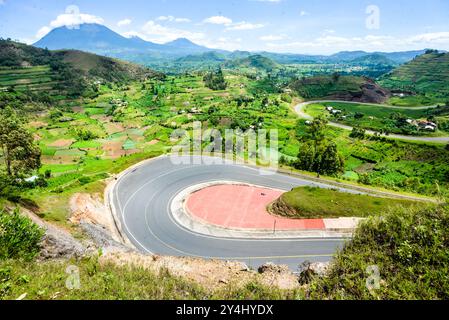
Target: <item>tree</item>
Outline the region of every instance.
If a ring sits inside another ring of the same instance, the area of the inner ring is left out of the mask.
[[[302,145],[300,153],[298,155],[298,160],[293,164],[297,169],[304,170],[311,172],[316,172],[319,176],[320,174],[331,175],[335,175],[343,171],[344,167],[344,159],[339,153],[336,144],[331,141],[321,145],[316,149],[314,146],[313,142],[309,141]]]
[[[11,177],[19,177],[17,176],[28,174],[32,171],[39,168],[41,164],[40,158],[41,154],[39,147],[35,145],[32,134],[26,129],[23,123],[19,118],[14,110],[8,107],[0,112],[0,147],[3,153],[3,157],[6,168],[7,175]]]
[[[327,119],[322,116],[318,116],[320,117],[315,118],[312,122],[307,128],[306,130],[306,134],[303,138],[303,140],[307,141],[309,140],[313,142],[314,152],[317,153],[317,151],[318,147],[322,144],[325,139],[325,129],[328,123]]]
[[[318,174],[333,175],[343,171],[344,165],[344,159],[338,152],[337,145],[332,141],[325,138],[325,128],[327,124],[327,119],[318,117],[314,120],[308,128],[306,134],[303,138],[304,142],[298,155],[298,160],[293,164],[297,169],[315,172]]]
[[[324,151],[320,159],[321,160],[320,165],[320,173],[327,175],[333,175],[338,173],[343,172],[344,166],[344,160],[342,156],[338,153],[337,146],[334,142],[330,142],[324,149]]]
[[[360,112],[356,112],[354,116],[355,119],[361,119],[365,116],[364,114]]]
[[[227,88],[227,84],[225,80],[223,72],[221,68],[218,69],[218,70],[214,72],[210,72],[205,75],[203,80],[204,80],[206,87],[207,87],[213,90],[224,90]]]
[[[337,83],[339,80],[341,76],[338,72],[336,72],[332,74],[332,81],[335,83]]]
[[[354,127],[350,135],[349,134],[350,138],[359,139],[365,139],[366,135],[366,130],[362,128],[358,127]]]

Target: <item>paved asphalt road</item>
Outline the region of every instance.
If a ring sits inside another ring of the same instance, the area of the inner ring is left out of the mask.
[[[169,157],[160,157],[143,165],[121,177],[113,190],[113,197],[114,205],[121,220],[122,226],[128,237],[136,247],[145,252],[163,255],[180,256],[188,256],[242,261],[253,267],[257,267],[266,262],[280,263],[289,265],[292,270],[296,271],[299,264],[306,260],[313,261],[328,261],[337,248],[342,246],[344,239],[281,239],[275,240],[237,239],[217,238],[194,233],[182,227],[176,223],[170,213],[170,204],[174,196],[189,186],[205,182],[225,180],[247,183],[286,190],[299,186],[310,185],[327,187],[319,184],[280,174],[268,175],[261,175],[259,170],[244,166],[228,164],[203,165],[199,164],[174,164]],[[197,161],[202,158],[195,156]]]
[[[390,134],[386,137],[390,138],[403,140],[410,141],[416,141],[436,143],[449,143],[449,136],[437,137],[431,137],[417,136],[394,134]],[[308,105],[316,103],[325,103],[340,102],[357,104],[370,105],[375,105],[363,103],[342,101],[327,100],[322,100],[320,101],[310,101],[301,103],[294,107],[295,111],[301,118],[309,120],[314,118],[308,114],[303,109]],[[432,109],[437,108],[437,106],[419,107],[403,107],[383,105],[376,105],[379,106],[394,109],[408,109],[419,110]],[[353,127],[334,122],[329,122],[329,125],[335,127],[340,128],[346,130],[352,130]],[[366,134],[373,135],[376,133],[371,130],[366,130]]]

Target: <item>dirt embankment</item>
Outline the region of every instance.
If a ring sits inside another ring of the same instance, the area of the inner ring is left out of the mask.
[[[282,196],[276,200],[269,205],[267,209],[269,213],[275,216],[291,218],[293,218],[297,217],[298,212],[284,201],[283,202]]]
[[[257,271],[249,269],[244,263],[232,261],[210,260],[205,260],[186,257],[176,257],[143,255],[135,252],[131,253],[113,252],[100,257],[100,263],[104,263],[111,262],[120,266],[137,266],[156,273],[162,270],[167,270],[170,274],[181,277],[194,282],[212,291],[218,290],[228,285],[239,288],[251,282],[256,281],[267,286],[274,287],[281,289],[294,289],[299,287],[298,277],[289,271],[288,266],[276,266],[272,264],[266,264]]]
[[[90,241],[82,241],[74,238],[72,234],[68,231],[57,227],[41,219],[31,211],[21,207],[21,213],[27,216],[36,224],[45,230],[45,234],[40,245],[41,249],[38,259],[42,260],[55,259],[61,259],[80,258],[87,255],[92,254],[95,250],[94,244]]]
[[[327,99],[334,100],[350,101],[355,102],[370,103],[381,104],[386,102],[391,96],[391,92],[381,87],[373,82],[367,82],[360,87],[360,91],[356,92],[342,92],[326,97]]]
[[[104,251],[122,251],[127,252],[133,249],[129,246],[125,245],[123,240],[116,226],[113,218],[109,210],[105,205],[103,200],[100,194],[77,193],[73,195],[70,201],[70,205],[71,215],[69,219],[74,225],[79,225],[82,229],[93,241],[96,245]]]
[[[103,203],[100,195],[76,194],[69,200],[72,213],[70,221],[79,225],[83,230],[104,253],[100,258],[100,263],[107,263],[111,262],[119,266],[137,266],[156,273],[162,270],[166,270],[172,274],[197,283],[207,289],[214,291],[229,285],[240,287],[252,281],[257,281],[268,286],[272,286],[282,289],[294,289],[299,287],[298,277],[289,270],[287,266],[277,266],[273,264],[266,264],[257,271],[251,269],[243,263],[234,261],[206,260],[187,257],[173,257],[142,254],[120,242],[121,237],[118,232],[110,212]]]

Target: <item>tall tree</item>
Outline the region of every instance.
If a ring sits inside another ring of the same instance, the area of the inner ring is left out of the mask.
[[[327,119],[318,117],[309,125],[306,134],[302,139],[304,143],[302,144],[301,149],[298,155],[298,159],[294,164],[296,168],[312,172],[316,172],[319,177],[320,174],[333,175],[343,171],[344,165],[344,158],[338,153],[337,146],[333,141],[326,139],[325,132],[325,128],[327,124]]]
[[[326,136],[325,135],[325,129],[328,123],[328,120],[322,116],[318,116],[320,117],[315,118],[312,122],[307,128],[306,130],[306,134],[303,138],[303,140],[308,141],[312,141],[314,150],[314,153],[317,154],[319,148],[325,141]]]
[[[26,129],[23,122],[12,108],[7,107],[0,112],[0,147],[2,152],[7,174],[11,177],[16,177],[27,174],[40,167],[41,163],[40,159],[41,153],[39,147],[35,145],[32,134]]]

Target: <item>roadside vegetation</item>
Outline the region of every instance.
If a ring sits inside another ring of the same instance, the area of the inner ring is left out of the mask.
[[[386,212],[399,207],[410,210],[421,207],[432,206],[431,204],[422,203],[408,200],[371,196],[369,195],[343,192],[333,189],[326,189],[310,187],[298,187],[289,192],[285,193],[268,208],[273,214],[285,217],[297,219],[310,219],[329,218],[352,217],[360,217],[379,216]]]
[[[381,216],[374,216],[370,218],[359,227],[353,239],[335,256],[328,275],[321,278],[316,277],[310,282],[307,295],[310,299],[385,300],[433,300],[438,299],[447,300],[449,296],[449,280],[446,275],[449,267],[449,257],[447,253],[449,228],[449,211],[446,205],[436,208],[426,208],[404,209],[398,208],[384,212]]]

